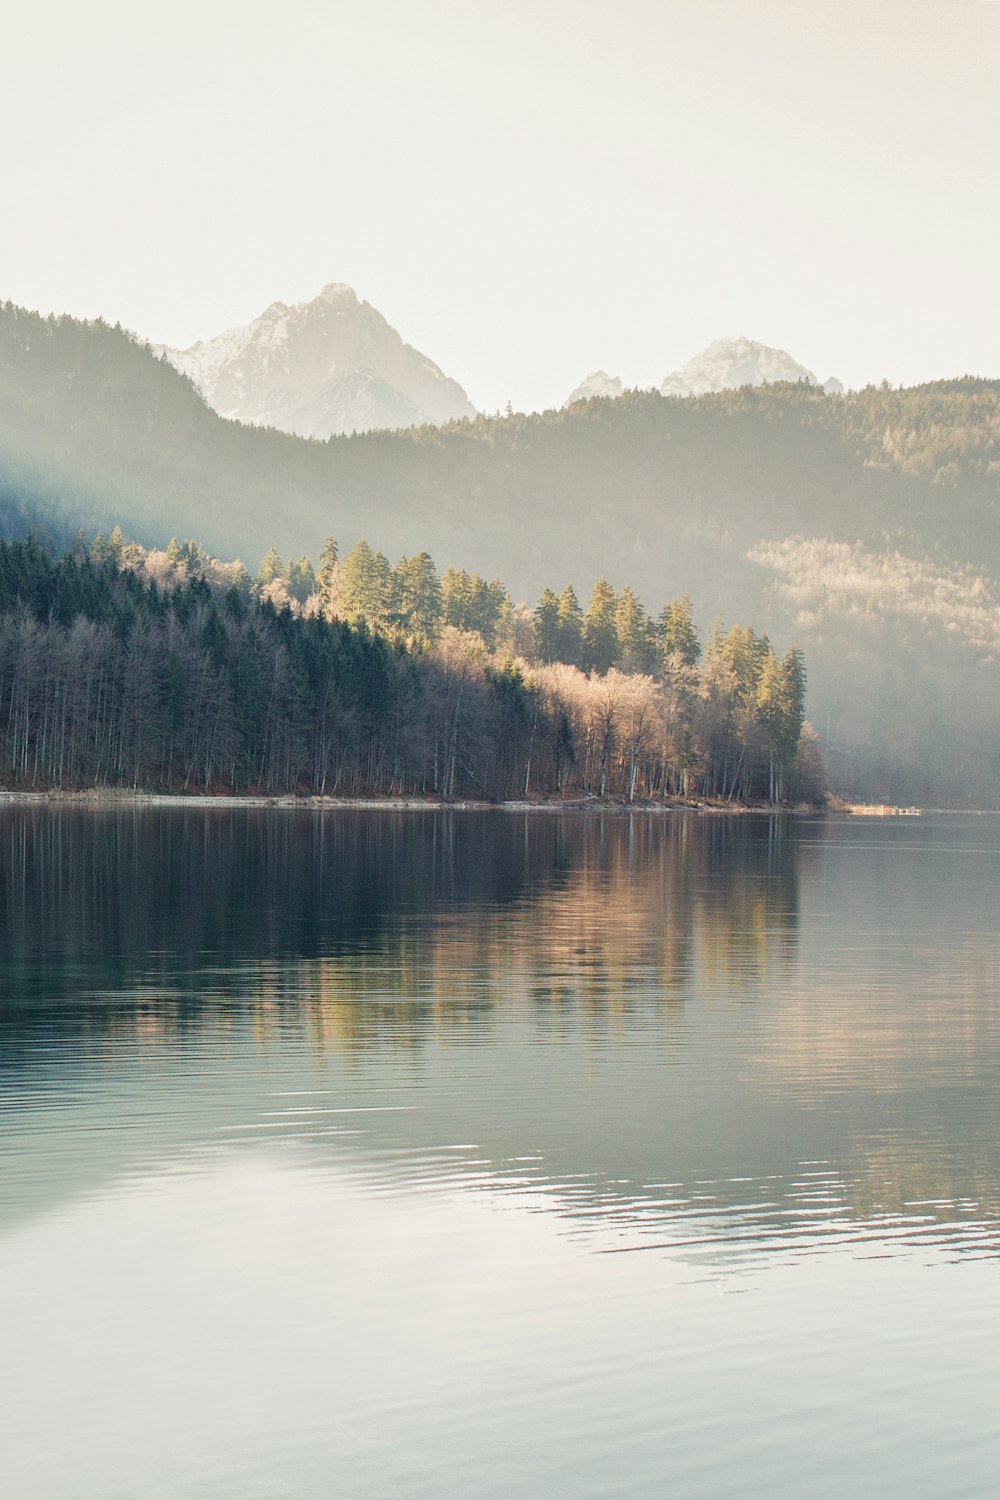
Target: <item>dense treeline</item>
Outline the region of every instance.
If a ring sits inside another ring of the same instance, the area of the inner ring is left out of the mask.
[[[515,655],[501,638],[501,619],[517,616],[502,585],[451,572],[451,607],[494,612],[493,638],[439,614],[427,631],[367,621],[362,600],[352,621],[334,613],[346,570],[331,542],[318,570],[308,565],[318,589],[296,607],[274,595],[294,580],[294,570],[252,582],[240,564],[219,565],[191,543],[151,555],[114,537],[54,558],[38,540],[0,545],[0,773],[11,786],[111,786],[332,794],[413,793],[494,798],[574,794],[652,796],[681,792],[773,800],[822,794],[821,769],[803,720],[804,668],[797,650],[777,658],[766,640],[747,627],[716,630],[702,664],[688,600],[677,601],[645,635],[655,672],[624,656],[617,620],[646,617],[630,591],[597,590],[579,631],[585,668],[537,650],[535,662]],[[536,646],[545,642],[545,609],[527,615]],[[627,671],[592,655],[603,646]],[[437,580],[426,554],[419,576]],[[605,638],[590,628],[604,618]]]

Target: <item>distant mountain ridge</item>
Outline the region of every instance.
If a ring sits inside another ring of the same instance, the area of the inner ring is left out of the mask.
[[[623,383],[621,377],[612,377],[602,370],[589,373],[585,378],[570,394],[563,404],[564,410],[576,402],[596,397],[607,398],[615,398],[623,394]]]
[[[821,384],[813,372],[792,358],[786,351],[741,336],[716,340],[682,367],[665,378],[660,387],[661,394],[668,396],[702,395],[745,386],[758,386],[783,382],[803,382],[816,387]],[[843,394],[843,385],[832,376],[821,387],[830,394]]]
[[[817,387],[821,384],[814,373],[783,350],[741,337],[717,339],[679,369],[666,377],[659,388],[660,395],[682,397],[704,395],[747,386],[754,387],[784,382],[803,383]],[[622,379],[599,370],[588,375],[567,398],[564,408],[578,401],[598,397],[615,398],[623,393]],[[829,377],[821,386],[827,394],[843,394],[844,386],[834,377]]]
[[[276,301],[246,327],[235,328],[185,350],[155,346],[175,367],[190,378],[216,413],[250,425],[272,427],[298,436],[323,439],[353,432],[440,424],[477,414],[463,389],[426,356],[404,342],[382,315],[343,283],[330,283],[311,301],[290,306]]]

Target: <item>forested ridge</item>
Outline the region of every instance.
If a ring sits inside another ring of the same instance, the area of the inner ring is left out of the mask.
[[[717,628],[703,654],[687,598],[675,600],[653,621],[630,589],[617,593],[602,579],[584,612],[570,584],[558,595],[548,589],[533,612],[513,605],[503,584],[450,568],[441,580],[428,553],[401,559],[395,569],[363,542],[341,561],[331,539],[318,561],[284,565],[271,553],[255,580],[241,564],[221,564],[192,542],[151,553],[116,533],[54,556],[40,538],[0,545],[0,775],[7,787],[89,787],[339,795],[408,794],[505,799],[529,797],[704,795],[775,802],[823,796],[822,767],[804,717],[805,667],[799,650],[780,656],[750,627]],[[372,620],[371,578],[385,585],[383,616]]]
[[[500,572],[521,596],[536,595],[554,574],[570,574],[588,589],[601,571],[630,578],[641,593],[697,591],[709,616],[751,585],[752,569],[732,573],[748,546],[794,533],[899,547],[1000,570],[1000,382],[967,379],[906,390],[874,388],[833,397],[806,385],[773,386],[684,399],[637,391],[538,414],[483,417],[446,426],[309,441],[224,420],[208,409],[189,381],[121,328],[29,313],[8,303],[0,307],[0,496],[9,538],[38,518],[68,541],[75,528],[122,525],[147,545],[164,545],[172,533],[192,534],[220,556],[239,552],[255,566],[272,543],[283,552],[314,551],[331,530],[349,545],[366,535],[386,549],[447,554],[463,567]],[[718,552],[729,554],[727,588],[719,595]]]
[[[164,550],[173,534],[193,535],[216,556],[242,555],[254,573],[272,546],[286,559],[318,558],[325,537],[334,532],[348,557],[365,537],[373,557],[432,554],[470,577],[502,578],[515,599],[537,601],[573,578],[583,600],[601,576],[655,602],[691,594],[703,635],[716,615],[748,620],[774,640],[800,640],[810,660],[810,710],[838,789],[861,800],[1000,806],[1000,698],[993,683],[1000,626],[1000,382],[967,377],[902,391],[879,386],[837,397],[805,385],[773,386],[684,399],[637,391],[538,414],[485,417],[449,426],[312,441],[222,420],[173,368],[120,328],[28,313],[9,304],[0,308],[0,537],[19,539],[39,520],[61,548],[70,546],[77,528],[108,533],[116,521],[148,548]],[[296,601],[306,586],[288,561],[272,581],[274,608]],[[396,631],[398,610],[384,600],[361,615],[371,630]],[[591,670],[564,642],[558,650]]]

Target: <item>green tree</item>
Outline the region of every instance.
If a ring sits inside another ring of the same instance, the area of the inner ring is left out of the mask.
[[[464,632],[477,632],[491,649],[495,642],[497,628],[505,606],[510,603],[506,588],[498,578],[488,582],[476,574],[470,574],[465,570],[448,568],[441,580],[444,623]]]
[[[468,631],[474,628],[471,622],[474,611],[474,596],[473,577],[466,570],[448,567],[441,578],[443,619],[445,625],[464,631]]]
[[[551,589],[546,588],[543,593],[535,610],[533,619],[534,655],[536,659],[548,664],[560,659],[560,628],[559,609],[560,601]]]
[[[392,609],[402,627],[431,641],[438,633],[442,620],[442,587],[432,558],[425,550],[414,557],[402,557],[393,574]]]
[[[191,577],[204,572],[209,562],[208,554],[202,546],[192,539],[187,539],[179,548],[177,561]]]
[[[619,647],[618,661],[624,671],[651,674],[658,666],[654,629],[641,602],[630,588],[625,587],[618,597],[615,613],[615,626]]]
[[[387,623],[392,603],[392,570],[387,560],[381,552],[375,552],[366,541],[362,540],[350,552],[341,566],[338,588],[338,610],[342,618],[353,623],[364,623],[373,630]]]
[[[580,666],[583,660],[583,639],[584,619],[583,612],[572,584],[567,584],[559,597],[558,606],[558,650],[557,659],[569,665]]]
[[[273,545],[268,551],[262,561],[258,571],[256,581],[261,587],[265,587],[269,584],[283,577],[285,571],[284,566]]]
[[[724,634],[720,623],[716,622],[709,650],[709,656],[718,656],[734,673],[739,697],[743,703],[751,703],[755,698],[764,664],[772,653],[767,635],[759,635],[749,626],[735,626]]]
[[[612,586],[603,577],[595,584],[584,620],[583,633],[583,651],[585,668],[604,675],[614,665],[619,655],[619,644],[616,625],[617,599]]]
[[[692,600],[686,595],[670,604],[663,610],[658,622],[662,653],[665,661],[676,655],[685,666],[696,666],[702,653],[697,630],[694,624]]]
[[[800,650],[792,648],[780,660],[769,652],[762,665],[757,691],[757,713],[768,752],[769,800],[776,802],[784,799],[787,777],[794,764],[804,720],[805,676],[804,659]]]
[[[288,593],[301,604],[305,604],[307,600],[317,592],[317,581],[311,560],[305,556],[290,563],[287,578]]]
[[[325,540],[320,554],[317,581],[324,611],[328,611],[333,602],[334,585],[339,553],[338,545],[333,536],[328,536]]]

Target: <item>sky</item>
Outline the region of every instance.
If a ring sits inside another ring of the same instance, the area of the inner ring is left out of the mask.
[[[1000,208],[998,204],[1000,5],[992,0],[568,0],[178,0],[138,6],[134,0],[15,0],[5,16],[0,74],[0,301],[121,323],[148,338],[182,347],[248,321],[273,301],[305,301],[331,281],[347,282],[487,410],[557,406],[587,373],[601,367],[631,386],[652,386],[715,338],[740,334],[786,349],[823,379],[908,383],[969,372],[1000,377]]]

